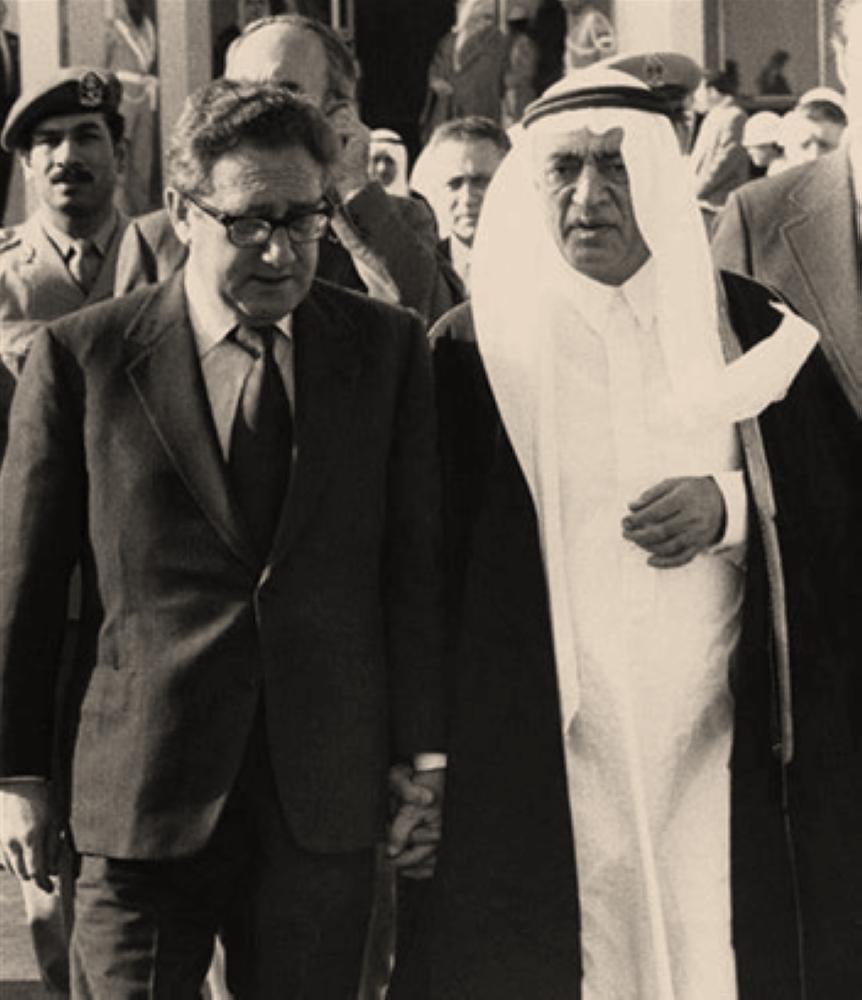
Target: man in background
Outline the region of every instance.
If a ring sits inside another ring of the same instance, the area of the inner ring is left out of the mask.
[[[470,294],[470,255],[485,193],[492,178],[511,145],[505,131],[493,120],[477,116],[452,119],[438,126],[422,153],[413,178],[414,185],[426,195],[435,211],[439,228],[444,236],[439,245],[440,250],[452,264],[462,284],[465,296]]]
[[[723,205],[730,191],[749,180],[748,158],[742,145],[742,134],[747,115],[736,102],[737,81],[734,73],[727,68],[722,71],[707,73],[694,96],[695,109],[704,115],[690,155],[690,163],[695,179],[695,193],[708,220]]]
[[[122,88],[115,75],[93,67],[72,67],[39,84],[21,96],[9,113],[0,141],[7,152],[17,152],[38,204],[35,211],[23,224],[0,231],[0,358],[16,378],[22,369],[35,331],[42,323],[112,295],[117,253],[128,220],[114,207],[114,197],[123,160],[123,119],[118,110]]]
[[[847,119],[840,96],[836,93],[827,97],[822,92],[827,88],[818,88],[802,96],[794,109],[783,117],[779,134],[784,153],[783,169],[816,159],[838,148],[847,125]]]
[[[338,206],[330,224],[337,241],[322,240],[318,275],[343,286],[369,292],[374,297],[414,308],[426,319],[434,319],[458,300],[457,283],[449,267],[436,252],[436,226],[427,205],[416,199],[388,196],[379,183],[367,178],[370,132],[358,117],[356,107],[357,65],[337,33],[315,19],[288,13],[253,22],[232,44],[227,55],[226,78],[279,82],[320,108],[341,137],[341,152],[332,176],[332,196]],[[185,251],[174,237],[164,211],[134,221],[126,238],[117,271],[118,293],[171,275],[184,259]]]
[[[751,276],[776,289],[800,314],[820,330],[823,347],[839,387],[858,414],[862,416],[862,254],[859,243],[862,232],[862,0],[842,0],[836,9],[833,43],[838,71],[846,89],[846,112],[849,124],[842,145],[834,151],[773,178],[767,178],[746,186],[731,196],[717,224],[712,250],[719,267]]]
[[[23,224],[0,232],[0,383],[3,388],[0,417],[0,462],[5,451],[9,410],[16,381],[23,369],[35,332],[42,324],[111,295],[117,251],[126,220],[112,204],[122,159],[123,118],[118,112],[121,88],[115,76],[93,68],[81,67],[64,70],[22,95],[11,109],[1,140],[5,150],[18,153],[37,200],[37,209]],[[31,881],[21,881],[24,904],[40,974],[47,987],[61,993],[69,989],[68,946],[71,921],[72,872],[70,854],[61,852],[59,885],[50,895]],[[79,613],[79,592],[74,582],[68,610],[69,618],[60,657],[65,668],[74,652]],[[64,803],[63,781],[55,781],[52,790],[61,811]],[[54,738],[62,738],[59,726]]]
[[[0,121],[5,119],[20,92],[19,40],[17,35],[4,29],[8,6],[4,0],[0,0]],[[0,226],[5,218],[5,209],[13,165],[13,155],[0,147]]]

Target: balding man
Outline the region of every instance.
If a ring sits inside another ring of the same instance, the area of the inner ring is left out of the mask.
[[[367,170],[370,133],[358,118],[356,107],[357,65],[338,35],[320,21],[294,14],[272,16],[252,23],[232,44],[227,55],[226,78],[280,82],[321,109],[341,137],[341,154],[333,176],[332,194],[338,206],[330,227],[337,241],[323,240],[318,276],[368,293],[375,297],[413,308],[430,321],[460,300],[458,280],[445,260],[436,251],[436,228],[432,214],[422,200],[387,195],[379,183],[368,178]],[[184,250],[173,237],[166,214],[159,212],[135,221],[124,243],[117,275],[118,293],[172,274],[184,257]]]
[[[862,993],[862,772],[859,755],[862,576],[862,427],[838,393],[814,331],[753,280],[715,271],[665,102],[630,76],[597,66],[565,79],[526,111],[523,130],[488,188],[473,252],[471,305],[458,307],[437,325],[438,386],[448,512],[459,551],[448,592],[461,602],[452,620],[452,699],[446,805],[427,933],[404,960],[392,1000],[610,1000],[716,1000],[852,996]]]

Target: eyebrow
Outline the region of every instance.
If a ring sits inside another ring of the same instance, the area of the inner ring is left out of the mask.
[[[101,134],[101,129],[99,123],[95,122],[79,123],[69,128],[44,126],[38,126],[34,128],[33,135],[34,139],[41,138],[51,138],[68,135],[75,136],[84,135],[93,132]]]

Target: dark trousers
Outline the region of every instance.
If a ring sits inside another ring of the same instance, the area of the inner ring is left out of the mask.
[[[198,1000],[217,931],[225,943],[228,985],[239,1000],[352,1000],[356,996],[371,902],[373,861],[372,850],[346,854],[322,854],[305,851],[292,839],[278,804],[260,723],[255,729],[242,771],[208,846],[192,857],[161,861],[131,861],[84,855],[76,888],[75,923],[72,944],[72,996],[86,1000]]]

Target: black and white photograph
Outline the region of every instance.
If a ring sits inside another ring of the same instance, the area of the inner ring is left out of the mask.
[[[0,1000],[862,1000],[862,0],[0,0]]]

